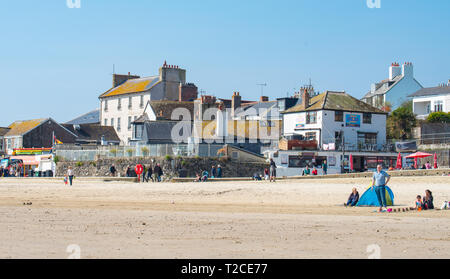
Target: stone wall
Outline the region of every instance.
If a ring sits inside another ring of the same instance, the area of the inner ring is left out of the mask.
[[[212,166],[221,165],[223,177],[250,177],[256,172],[263,174],[264,168],[270,167],[265,163],[256,163],[248,162],[242,163],[228,159],[208,158],[174,158],[170,161],[165,158],[129,158],[125,159],[100,159],[96,161],[88,162],[58,162],[56,169],[56,176],[63,177],[70,165],[74,171],[75,176],[82,177],[99,177],[110,176],[109,169],[113,163],[121,177],[125,177],[128,165],[134,169],[134,165],[141,164],[146,167],[155,166],[158,162],[163,170],[165,180],[180,176],[180,170],[185,170],[187,177],[195,177],[196,173],[200,173],[205,170],[210,171]]]

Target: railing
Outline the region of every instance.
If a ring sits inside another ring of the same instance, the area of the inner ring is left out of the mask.
[[[429,144],[450,144],[450,133],[434,133],[432,134],[423,134],[419,136],[421,136],[419,140],[418,138],[418,144],[422,145]]]
[[[56,149],[55,154],[62,159],[68,161],[94,161],[100,158],[121,158],[144,157],[164,157],[168,155],[171,156],[184,156],[217,157],[217,153],[219,149],[223,148],[223,145],[217,144],[202,144],[198,145],[178,144],[154,144],[152,145],[126,146],[101,146],[93,148],[71,147],[73,148]]]

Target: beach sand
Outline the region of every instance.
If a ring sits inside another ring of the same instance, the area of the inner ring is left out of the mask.
[[[71,253],[66,251],[68,246],[74,244],[80,246],[80,258],[303,258],[365,258],[377,256],[377,246],[380,258],[450,258],[450,211],[435,211],[395,213],[376,213],[374,208],[347,208],[343,206],[353,187],[357,187],[361,196],[371,183],[369,179],[355,178],[353,179],[289,180],[274,183],[262,182],[168,183],[133,183],[92,181],[75,179],[73,187],[65,186],[62,181],[24,179],[0,179],[0,258],[67,258]],[[395,194],[395,202],[399,207],[413,206],[417,194],[423,195],[427,188],[433,192],[436,208],[445,200],[450,200],[450,177],[393,177],[389,185]]]

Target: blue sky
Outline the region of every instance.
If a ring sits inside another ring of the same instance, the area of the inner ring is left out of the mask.
[[[130,1],[108,0],[81,0],[81,9],[68,9],[65,0],[24,0],[12,1],[0,0],[0,24],[1,28],[0,61],[1,126],[6,126],[16,120],[49,117],[64,122],[98,107],[98,96],[111,87],[112,64],[115,64],[116,73],[131,73],[143,76],[156,75],[164,61],[187,69],[187,79],[209,94],[221,97],[230,97],[233,91],[239,91],[245,99],[257,99],[260,95],[259,83],[268,83],[264,93],[272,98],[289,95],[311,79],[317,90],[344,90],[356,97],[360,97],[369,90],[370,84],[388,77],[388,68],[391,62],[414,62],[415,77],[425,87],[434,86],[450,79],[450,37],[448,33],[450,25],[450,0],[381,0],[381,9],[368,9],[365,0],[221,0],[167,0],[161,1],[139,0]]]

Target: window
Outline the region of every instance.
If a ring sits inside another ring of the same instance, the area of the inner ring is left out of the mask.
[[[121,129],[121,119],[122,118],[118,117],[117,122],[117,130],[120,131]]]
[[[110,125],[114,127],[114,118],[111,118]]]
[[[142,96],[144,95],[140,96],[140,108],[143,108],[144,106],[144,96]]]
[[[343,112],[341,111],[335,111],[335,122],[343,122]]]
[[[132,97],[129,97],[128,102],[128,108],[131,109],[132,107]]]
[[[358,142],[362,144],[377,144],[377,134],[375,133],[362,133],[358,132]]]
[[[104,121],[104,126],[107,126],[108,119],[105,118]]]
[[[121,106],[122,108],[121,103],[121,98],[119,98],[118,101],[118,105],[117,109],[120,110],[121,110]]]
[[[128,130],[131,130],[132,124],[131,125],[132,119],[132,117],[130,116],[128,116]]]
[[[307,141],[311,141],[316,140],[316,133],[314,132],[308,132],[305,134],[305,138]]]
[[[317,122],[317,112],[307,112],[306,117],[306,124],[316,124]]]
[[[141,124],[137,125],[135,125],[135,137],[136,139],[140,139],[142,138],[143,130],[143,125]]]
[[[363,123],[366,124],[372,124],[372,114],[370,113],[363,113]]]
[[[435,101],[434,104],[434,111],[437,112],[442,112],[443,110],[443,101],[441,100],[437,101]]]
[[[104,111],[108,111],[108,100],[105,100],[104,103]]]

